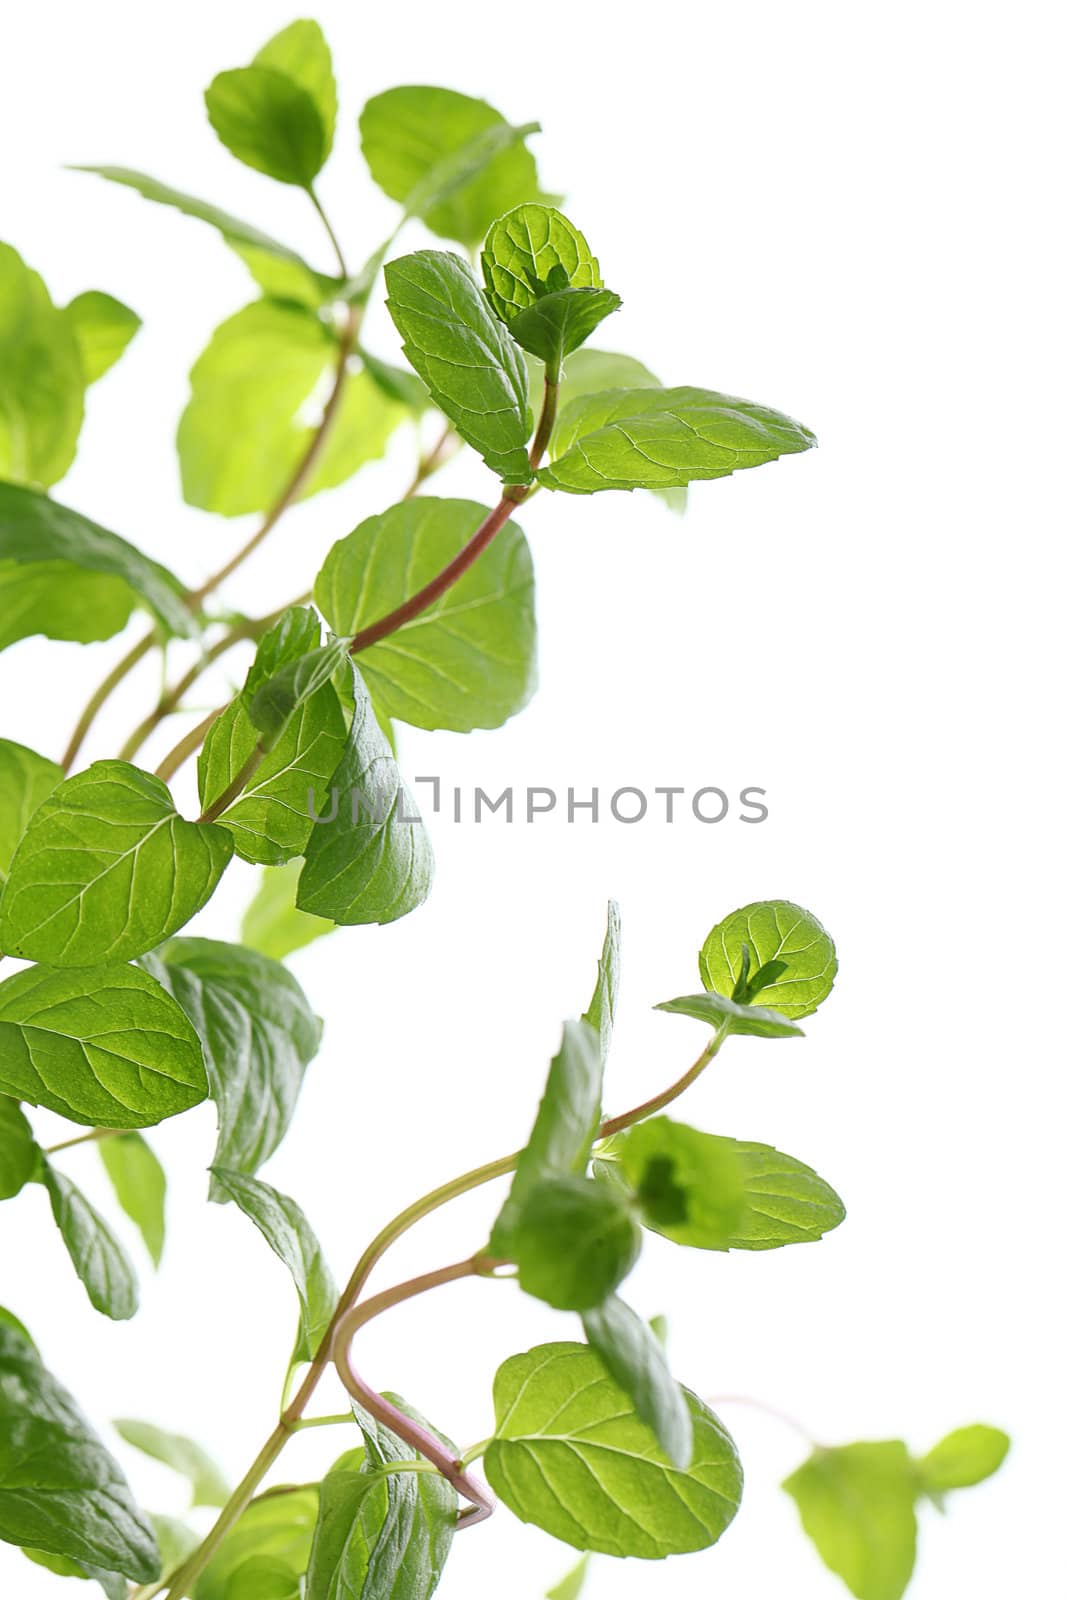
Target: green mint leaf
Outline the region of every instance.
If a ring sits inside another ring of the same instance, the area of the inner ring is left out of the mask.
[[[35,811],[62,780],[64,775],[60,766],[26,747],[6,739],[0,739],[0,892],[5,884],[12,857]]]
[[[539,126],[510,127],[500,113],[483,101],[443,88],[407,85],[369,99],[360,117],[361,144],[372,178],[388,196],[404,205],[407,214],[420,216],[434,233],[472,247],[480,243],[493,220],[520,202],[540,197],[535,161],[523,142]]]
[[[30,1126],[15,1100],[0,1094],[0,1201],[12,1198],[37,1176],[40,1159],[40,1152]]]
[[[803,1526],[826,1566],[841,1577],[857,1600],[901,1600],[910,1581],[916,1558],[917,1525],[915,1511],[916,1469],[903,1442],[888,1441],[817,1450],[782,1486],[796,1503]]]
[[[311,1360],[327,1330],[337,1304],[337,1290],[321,1249],[304,1214],[296,1202],[261,1181],[230,1169],[214,1166],[211,1170],[220,1190],[233,1200],[256,1225],[271,1248],[289,1269],[296,1287],[301,1307],[300,1328],[295,1351],[296,1360]]]
[[[250,682],[247,698],[248,717],[260,735],[260,746],[275,752],[293,720],[324,686],[330,685],[335,675],[345,662],[348,650],[348,640],[332,639],[329,643],[282,662],[277,670],[256,688],[256,677]]]
[[[586,1554],[562,1579],[547,1592],[546,1600],[578,1600],[584,1589],[589,1570],[590,1558]]]
[[[112,1426],[126,1443],[153,1459],[169,1467],[189,1482],[192,1493],[191,1506],[222,1507],[227,1503],[230,1491],[226,1480],[212,1458],[199,1444],[185,1436],[137,1419],[117,1419]]]
[[[193,633],[193,619],[182,600],[182,586],[173,575],[117,536],[74,511],[30,489],[0,481],[0,649],[38,632],[57,639],[91,642],[109,638],[124,627],[135,604],[143,604],[167,632],[184,637]]]
[[[707,989],[720,995],[731,992],[742,971],[742,947],[747,944],[758,968],[779,960],[786,964],[783,976],[759,990],[761,1002],[793,1021],[811,1015],[830,993],[838,968],[832,938],[811,913],[788,901],[755,902],[736,911],[711,930],[700,953],[700,976]]]
[[[179,423],[178,446],[184,499],[193,506],[228,517],[267,510],[284,490],[307,451],[321,416],[322,397],[337,363],[337,337],[311,308],[289,302],[262,300],[245,307],[221,323],[190,372],[191,397]],[[327,445],[300,497],[305,498],[346,481],[368,461],[381,457],[391,434],[406,413],[397,403],[386,404],[370,376],[350,373]],[[307,414],[317,406],[319,416]]]
[[[731,1521],[741,1500],[742,1473],[733,1442],[715,1416],[694,1395],[685,1394],[693,1426],[693,1454],[687,1470],[673,1466],[625,1392],[612,1380],[596,1352],[581,1344],[560,1343],[542,1346],[504,1362],[495,1379],[496,1434],[485,1456],[486,1473],[494,1490],[516,1515],[579,1549],[649,1559],[703,1549],[715,1543]]]
[[[218,1107],[219,1133],[212,1165],[252,1176],[280,1144],[291,1122],[307,1066],[320,1049],[321,1025],[298,982],[280,963],[240,946],[214,940],[183,938],[168,943],[148,967],[179,1003],[202,1041],[210,1095]],[[230,1198],[225,1187],[212,1182],[212,1199]]]
[[[602,1066],[606,1064],[612,1038],[617,1007],[620,976],[620,962],[621,926],[618,904],[609,900],[607,912],[607,924],[602,953],[598,963],[598,974],[593,996],[583,1018],[599,1035]]]
[[[681,997],[659,1004],[656,1009],[670,1013],[684,1015],[706,1023],[716,1029],[729,1022],[731,1034],[770,1038],[803,1036],[803,1030],[781,1013],[772,1009],[741,1004],[722,995],[710,991],[702,994]]]
[[[102,291],[87,291],[75,297],[64,309],[63,313],[72,330],[80,352],[85,382],[90,385],[96,382],[118,361],[141,326],[141,318],[120,301]]]
[[[434,402],[461,435],[481,454],[487,465],[507,483],[525,484],[533,480],[525,447],[533,425],[527,401],[527,374],[520,350],[491,309],[470,268],[454,254],[424,249],[390,262],[385,269],[389,311],[402,338],[407,359],[428,388]]]
[[[528,702],[536,685],[536,636],[532,561],[524,534],[510,520],[469,570],[428,609],[384,639],[359,653],[359,667],[376,709],[418,727],[462,732],[499,726]],[[334,633],[350,636],[386,615],[432,579],[461,551],[490,512],[475,502],[419,496],[363,521],[353,532],[333,546],[315,583],[315,600]]]
[[[529,1140],[518,1161],[510,1192],[492,1231],[489,1250],[493,1256],[513,1257],[516,1229],[532,1192],[548,1177],[580,1176],[586,1169],[600,1121],[603,1074],[599,1034],[587,1020],[565,1022],[560,1049],[551,1064],[546,1085]]]
[[[82,1125],[125,1129],[150,1126],[204,1101],[208,1090],[200,1041],[181,1009],[152,976],[134,966],[113,966],[68,972],[31,967],[0,983],[0,1090],[29,1103],[44,1106]]]
[[[297,81],[273,67],[253,66],[222,72],[216,76],[204,94],[209,120],[219,139],[236,158],[257,171],[285,184],[308,188],[321,169],[330,150],[324,119],[313,95]]]
[[[11,246],[0,242],[0,478],[47,488],[63,477],[73,462],[83,417],[85,380],[78,342],[69,320],[53,303],[44,282]]]
[[[290,1568],[287,1563],[277,1557],[259,1556],[245,1562],[233,1572],[225,1589],[225,1600],[302,1600],[301,1575]]]
[[[180,929],[211,897],[233,852],[233,844],[225,829],[186,821],[177,812],[165,783],[123,761],[101,761],[57,786],[36,812],[14,856],[0,907],[0,947],[7,953],[61,967],[83,967],[119,962],[141,955]]]
[[[614,1189],[585,1177],[550,1177],[539,1182],[526,1196],[516,1222],[512,1243],[521,1289],[560,1310],[587,1311],[603,1304],[633,1268],[641,1249],[641,1230],[628,1204]]]
[[[279,961],[316,940],[335,931],[336,924],[298,909],[295,902],[304,862],[300,857],[279,868],[268,868],[262,873],[257,891],[246,910],[241,926],[241,941],[246,947]]]
[[[492,225],[481,257],[489,302],[521,346],[544,361],[557,379],[563,359],[583,344],[603,319],[621,305],[620,298],[603,287],[598,264],[582,234],[559,212],[547,206],[527,204],[515,209]]]
[[[0,1540],[67,1558],[128,1577],[133,1583],[148,1584],[160,1575],[159,1555],[152,1530],[138,1511],[121,1470],[88,1425],[71,1396],[43,1366],[32,1344],[9,1325],[0,1324]]]
[[[661,389],[615,390],[574,400],[562,411],[554,440],[555,461],[538,472],[539,481],[551,489],[582,495],[608,489],[662,489],[684,486],[693,481],[720,477],[811,448],[816,441],[810,431],[782,413],[733,397],[691,386]]]
[[[338,108],[337,90],[330,50],[318,22],[304,19],[293,22],[269,40],[253,57],[253,65],[281,72],[309,94],[320,116],[324,130],[327,156],[332,147]]]
[[[999,1429],[981,1423],[952,1431],[916,1464],[923,1491],[935,1498],[947,1492],[980,1484],[997,1472],[1008,1454],[1011,1442],[1009,1436]]]
[[[394,1463],[411,1459],[412,1449],[363,1411],[353,1407],[367,1443],[365,1459],[357,1470],[358,1451],[343,1456],[321,1485],[320,1511],[307,1574],[307,1600],[338,1600],[339,1596],[401,1597],[405,1600],[428,1600],[437,1588],[450,1549],[456,1520],[457,1496],[451,1485],[438,1474],[391,1473],[381,1470]],[[423,1426],[426,1420],[392,1394],[388,1398]],[[438,1435],[451,1450],[451,1443]]]
[[[618,295],[607,289],[568,288],[539,299],[529,308],[518,313],[508,323],[510,334],[521,346],[544,361],[550,372],[559,373],[564,359],[583,344],[606,317],[618,310],[622,303]]]
[[[619,1158],[622,1172],[635,1193],[646,1225],[677,1243],[705,1249],[727,1250],[741,1220],[745,1205],[744,1174],[732,1142],[660,1116],[634,1126],[623,1139]]]
[[[102,1140],[98,1146],[101,1159],[119,1205],[138,1229],[154,1264],[159,1267],[165,1239],[166,1175],[155,1154],[141,1135],[131,1132]]]
[[[308,843],[297,895],[297,908],[344,925],[392,922],[416,909],[428,897],[433,871],[433,854],[427,830],[401,777],[387,741],[378,726],[360,673],[352,671],[355,700],[347,747],[331,782],[331,793],[336,793],[336,814],[315,823]]]
[[[726,1140],[736,1157],[744,1188],[744,1208],[730,1235],[726,1249],[763,1250],[818,1240],[845,1221],[845,1207],[835,1191],[806,1164],[765,1144],[745,1141]]]
[[[231,1579],[251,1560],[274,1560],[295,1573],[303,1573],[307,1567],[318,1512],[319,1494],[317,1486],[309,1486],[278,1496],[267,1495],[252,1502],[226,1537],[198,1582],[196,1588],[196,1600],[228,1600],[227,1589]]]
[[[128,1320],[137,1312],[139,1300],[137,1280],[128,1258],[104,1221],[72,1182],[46,1162],[43,1166],[42,1181],[48,1193],[54,1218],[76,1271],[95,1309],[115,1320]]]
[[[601,1305],[586,1311],[582,1319],[585,1336],[612,1378],[632,1401],[637,1416],[651,1428],[665,1454],[676,1468],[687,1469],[693,1457],[693,1422],[683,1391],[669,1371],[661,1341],[653,1328],[617,1296],[611,1296]]]
[[[499,317],[507,323],[548,294],[569,288],[603,289],[599,266],[583,234],[558,211],[545,205],[527,204],[517,207],[494,223],[487,236],[481,259],[489,301]]]
[[[149,176],[128,168],[112,166],[74,166],[71,170],[88,173],[133,190],[147,200],[169,207],[216,228],[225,241],[242,259],[266,294],[274,298],[295,300],[316,307],[337,296],[339,285],[336,280],[317,273],[293,250],[254,227],[212,205],[161,183]]]
[[[33,1339],[26,1328],[17,1317],[5,1307],[0,1306],[0,1329],[14,1330],[31,1348],[36,1349]]]
[[[312,814],[320,814],[325,806],[329,783],[345,748],[346,728],[343,710],[332,683],[326,680],[295,708],[272,750],[251,776],[239,798],[224,811],[218,823],[232,834],[236,853],[250,863],[278,866],[303,852],[312,829]],[[224,793],[255,752],[261,736],[250,713],[255,695],[287,665],[319,648],[320,625],[312,612],[292,607],[261,641],[244,689],[210,727],[198,761],[199,794],[205,811]],[[311,633],[304,639],[290,626],[294,613],[311,621]]]

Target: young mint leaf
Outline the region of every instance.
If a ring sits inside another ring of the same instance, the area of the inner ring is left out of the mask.
[[[316,98],[300,83],[273,67],[253,66],[222,72],[216,76],[204,94],[209,120],[222,143],[240,161],[277,181],[307,189],[321,169],[329,153],[329,138]]]
[[[172,941],[150,960],[149,968],[180,1004],[202,1041],[210,1095],[218,1107],[219,1133],[212,1165],[252,1176],[280,1144],[289,1126],[307,1067],[319,1049],[322,1028],[296,979],[279,963],[241,946],[213,940],[185,938]],[[212,1199],[230,1198],[225,1186],[212,1182]]]
[[[190,504],[228,517],[266,510],[278,499],[306,452],[319,418],[307,416],[337,362],[337,344],[334,332],[307,306],[264,299],[242,309],[219,325],[190,372],[191,397],[180,421],[177,440],[184,498]],[[382,455],[392,432],[406,414],[398,404],[386,404],[367,374],[350,374],[327,446],[302,493],[302,499],[346,481],[366,462]]]
[[[53,303],[44,282],[10,245],[0,243],[0,478],[47,488],[63,477],[73,462],[83,417],[85,380],[77,339],[67,318]]]
[[[88,642],[109,638],[125,626],[135,604],[143,604],[167,632],[184,637],[193,633],[193,619],[182,600],[182,586],[170,572],[147,558],[121,538],[44,495],[11,483],[0,483],[0,649],[38,632],[52,638]]]
[[[63,769],[57,764],[22,745],[6,739],[0,739],[0,892],[5,885],[11,860],[34,812],[63,779]]]
[[[0,1201],[11,1198],[18,1194],[26,1184],[33,1180],[38,1171],[40,1152],[29,1124],[15,1100],[5,1095],[0,1095]]]
[[[177,812],[165,783],[123,761],[103,761],[57,786],[36,812],[15,854],[0,906],[0,949],[23,958],[44,961],[55,967],[82,967],[122,961],[141,955],[180,929],[210,899],[234,850],[226,829],[185,821]]]
[[[278,865],[302,853],[312,829],[312,815],[324,810],[329,782],[345,748],[346,730],[344,714],[334,686],[326,680],[295,707],[269,755],[254,772],[240,797],[223,813],[219,823],[232,833],[237,854],[255,864]],[[210,727],[197,765],[201,806],[207,810],[227,789],[255,752],[261,736],[251,714],[255,696],[287,667],[320,651],[321,624],[310,608],[290,607],[262,638],[243,690]]]
[[[327,156],[332,146],[338,109],[337,90],[330,50],[318,22],[304,19],[293,22],[270,39],[253,58],[253,66],[271,69],[281,72],[309,94],[320,116],[325,136]]]
[[[950,1491],[980,1484],[997,1472],[1007,1456],[1011,1442],[1009,1436],[999,1429],[980,1423],[952,1431],[916,1464],[923,1491],[934,1499]]]
[[[585,1177],[562,1176],[543,1179],[527,1195],[517,1218],[512,1241],[521,1289],[560,1310],[588,1311],[603,1304],[633,1268],[641,1249],[641,1231],[631,1208],[613,1188]]]
[[[295,251],[252,226],[208,203],[174,189],[134,170],[115,166],[74,166],[71,170],[88,173],[133,190],[147,200],[169,207],[215,228],[245,263],[266,294],[274,298],[291,299],[316,307],[337,296],[340,286],[336,280],[315,272]]]
[[[652,1326],[639,1317],[626,1303],[612,1294],[601,1305],[585,1311],[582,1320],[586,1338],[613,1379],[632,1401],[638,1417],[650,1427],[673,1465],[684,1470],[690,1465],[693,1451],[693,1423],[683,1390],[669,1372],[662,1343]]]
[[[423,249],[388,263],[385,270],[389,312],[402,338],[407,359],[426,384],[434,402],[462,436],[482,455],[488,466],[509,484],[527,484],[532,478],[525,446],[533,425],[527,402],[527,375],[520,351],[491,309],[470,268],[454,254]]]
[[[737,1160],[744,1188],[744,1208],[730,1235],[726,1249],[763,1250],[818,1240],[845,1220],[845,1208],[835,1191],[806,1164],[765,1144],[744,1141],[726,1140]]]
[[[494,1490],[516,1515],[581,1550],[652,1559],[706,1548],[717,1541],[733,1518],[741,1499],[742,1473],[733,1442],[713,1414],[694,1395],[685,1394],[693,1428],[693,1458],[685,1471],[672,1465],[625,1391],[614,1382],[596,1353],[583,1344],[559,1343],[539,1347],[504,1363],[495,1379],[496,1434],[485,1456],[486,1473]]]
[[[295,904],[299,880],[305,863],[300,857],[279,868],[268,868],[261,874],[259,888],[246,910],[241,925],[241,942],[248,948],[279,961],[317,939],[335,931],[335,923],[299,910]]]
[[[488,103],[442,87],[405,86],[377,95],[367,102],[359,120],[363,153],[374,180],[389,197],[403,204],[408,215],[419,215],[434,233],[472,247],[480,243],[493,220],[520,202],[539,198],[536,165],[523,140],[538,129],[536,123],[515,129]]]
[[[245,1564],[253,1560],[272,1559],[301,1574],[306,1570],[318,1514],[319,1494],[317,1485],[294,1489],[283,1495],[267,1495],[252,1502],[223,1541],[196,1586],[196,1600],[226,1600],[229,1582]]]
[[[524,533],[510,520],[465,575],[419,616],[358,655],[359,666],[370,695],[384,713],[420,727],[464,732],[499,726],[528,702],[536,684],[536,624],[534,615],[532,562]],[[335,634],[350,635],[392,611],[445,567],[468,542],[490,511],[479,503],[419,496],[368,519],[332,548],[315,583],[315,600]]]
[[[705,1249],[726,1250],[742,1220],[745,1204],[744,1174],[732,1142],[660,1116],[634,1126],[623,1139],[619,1158],[622,1172],[636,1194],[646,1225],[677,1243]]]
[[[230,1491],[226,1480],[212,1458],[199,1444],[185,1436],[136,1419],[117,1419],[113,1425],[120,1437],[135,1449],[169,1467],[189,1482],[192,1493],[191,1506],[222,1507],[227,1503]]]
[[[121,1208],[139,1230],[154,1264],[158,1267],[162,1256],[165,1234],[166,1176],[155,1154],[141,1135],[131,1132],[102,1140],[98,1147],[103,1164]]]
[[[583,234],[557,210],[537,203],[518,206],[493,224],[486,238],[481,260],[489,301],[499,317],[507,323],[547,294],[568,288],[603,289],[599,266]]]
[[[578,1600],[584,1589],[589,1570],[590,1558],[586,1554],[553,1588],[547,1591],[546,1600]]]
[[[910,1581],[916,1558],[917,1525],[915,1507],[917,1484],[915,1467],[903,1442],[891,1441],[875,1443],[860,1443],[832,1449],[819,1448],[782,1486],[796,1503],[803,1526],[826,1566],[841,1577],[857,1600],[901,1600]]]
[[[576,399],[563,409],[555,437],[553,464],[538,471],[538,480],[550,489],[585,495],[606,489],[665,488],[680,487],[697,480],[717,478],[811,448],[816,440],[809,430],[783,414],[750,402],[696,387],[618,390]]]
[[[292,721],[323,687],[329,685],[347,660],[348,640],[332,638],[326,645],[313,648],[298,656],[283,660],[275,672],[260,682],[254,668],[246,699],[248,717],[259,733],[259,746],[269,752],[277,750]]]
[[[450,1549],[456,1517],[457,1493],[440,1474],[391,1473],[383,1470],[394,1463],[411,1459],[412,1449],[362,1411],[354,1407],[366,1442],[366,1455],[361,1467],[355,1467],[356,1452],[344,1457],[322,1482],[319,1517],[307,1573],[307,1600],[339,1600],[340,1596],[401,1597],[405,1600],[428,1600],[437,1588]],[[388,1397],[421,1424],[425,1420],[394,1396]]]
[[[541,359],[550,373],[559,377],[564,359],[581,346],[607,316],[618,310],[622,303],[618,295],[607,289],[568,288],[542,296],[531,306],[512,317],[507,324],[512,337],[525,349]]]
[[[803,1036],[803,1030],[781,1013],[768,1008],[743,1005],[722,995],[710,991],[702,994],[681,997],[658,1005],[656,1009],[670,1013],[684,1015],[706,1023],[716,1029],[728,1022],[732,1034],[771,1038]]]
[[[114,966],[60,973],[41,967],[29,968],[0,983],[0,1090],[34,1105],[42,1105],[82,1125],[126,1129],[152,1125],[204,1101],[208,1091],[200,1041],[181,1009],[152,976],[133,966]]]
[[[622,303],[618,296],[604,289],[598,264],[582,234],[559,212],[547,206],[527,204],[514,209],[491,228],[481,257],[489,302],[521,346],[543,360],[557,382],[563,358],[583,344],[599,323]]]
[[[336,815],[315,824],[308,843],[297,895],[297,908],[344,925],[391,922],[415,910],[428,896],[433,870],[433,854],[426,828],[402,779],[387,741],[379,729],[360,673],[352,671],[355,700],[347,747],[330,785],[337,796]]]
[[[42,1171],[42,1181],[48,1193],[54,1218],[76,1271],[85,1286],[90,1301],[95,1309],[115,1320],[128,1320],[137,1312],[139,1300],[137,1280],[128,1258],[104,1221],[73,1183],[45,1161]]]
[[[118,361],[141,326],[141,318],[128,307],[113,297],[100,291],[87,291],[75,297],[64,309],[63,314],[72,329],[80,352],[85,382],[91,386]]]
[[[514,1255],[516,1230],[531,1194],[546,1178],[580,1176],[586,1169],[600,1121],[603,1072],[599,1035],[588,1020],[565,1022],[560,1050],[551,1063],[546,1086],[527,1146],[519,1157],[509,1195],[494,1225],[489,1246],[492,1255],[510,1259]]]
[[[758,968],[778,959],[785,963],[784,975],[760,990],[760,1000],[793,1021],[812,1014],[830,993],[838,968],[832,938],[811,913],[788,901],[755,902],[733,913],[709,932],[700,954],[700,976],[707,989],[721,994],[730,993],[742,970],[742,952],[746,943]]]
[[[213,1166],[211,1170],[221,1192],[227,1194],[256,1225],[271,1248],[290,1270],[301,1305],[300,1328],[295,1351],[296,1360],[311,1360],[327,1329],[337,1304],[337,1290],[319,1245],[304,1214],[296,1202],[259,1180],[220,1166]]]
[[[618,904],[613,900],[608,903],[606,932],[601,956],[599,960],[597,981],[592,998],[583,1018],[599,1035],[602,1067],[606,1063],[612,1039],[617,1006],[620,975],[620,959],[621,927]]]
[[[137,1509],[120,1468],[91,1429],[70,1395],[46,1370],[31,1343],[10,1326],[0,1322],[0,1540],[122,1574],[135,1583],[150,1584],[160,1575],[159,1555],[153,1532]]]

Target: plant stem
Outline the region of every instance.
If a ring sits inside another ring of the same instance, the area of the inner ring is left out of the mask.
[[[236,774],[212,804],[203,811],[197,820],[201,824],[214,822],[243,792],[250,779],[265,759],[268,753],[257,740],[255,748]]]
[[[541,414],[530,452],[530,463],[533,470],[537,470],[549,445],[557,416],[559,389],[558,373],[553,380],[546,369],[545,383]]]
[[[155,628],[139,640],[105,677],[88,701],[72,733],[61,763],[64,772],[69,772],[99,712],[117,687],[149,652],[156,642],[157,634]]]
[[[234,626],[201,655],[175,683],[164,690],[154,710],[148,714],[131,734],[122,748],[119,759],[131,760],[158,725],[178,709],[185,694],[204,672],[238,643],[261,636],[292,606],[305,604],[312,598],[308,592],[262,618],[248,619]]]
[[[52,1155],[71,1148],[92,1142],[100,1142],[125,1132],[127,1130],[107,1128],[97,1128],[83,1134],[44,1148],[44,1155]]]
[[[219,706],[210,712],[174,746],[155,769],[155,775],[166,782],[177,772],[187,759],[199,749],[212,725],[227,707]]]
[[[337,236],[331,223],[319,200],[318,196],[312,185],[308,185],[307,192],[312,203],[324,226],[335,254],[341,278],[346,279],[350,276],[345,257]]]
[[[801,1437],[814,1449],[820,1449],[819,1443],[807,1428],[793,1416],[777,1407],[752,1397],[736,1394],[725,1394],[708,1398],[705,1402],[709,1407],[727,1405],[737,1405],[757,1410],[780,1423]]]
[[[355,1308],[372,1270],[391,1245],[421,1219],[463,1194],[514,1170],[521,1152],[515,1152],[470,1171],[427,1193],[387,1224],[366,1248],[356,1265],[301,1384],[247,1475],[220,1514],[206,1541],[176,1573],[168,1600],[184,1600],[191,1586],[253,1496],[257,1486],[281,1452],[288,1437],[299,1429],[303,1414],[329,1364],[334,1346],[346,1318]],[[358,1326],[375,1314],[430,1286],[488,1270],[490,1264],[483,1257],[473,1257],[373,1298],[360,1307]],[[723,1026],[691,1068],[666,1091],[628,1113],[603,1123],[598,1134],[604,1138],[652,1113],[684,1093],[717,1052],[727,1033]]]
[[[446,459],[444,453],[451,439],[455,438],[451,424],[448,422],[434,445],[420,458],[414,475],[402,498],[406,500],[414,497],[423,483],[443,465]]]

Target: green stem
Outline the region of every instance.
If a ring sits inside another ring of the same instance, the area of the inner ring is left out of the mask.
[[[91,1142],[100,1142],[119,1135],[127,1130],[122,1129],[98,1128],[88,1132],[45,1148],[44,1155],[52,1155],[65,1150]]]
[[[309,184],[307,188],[307,192],[312,204],[324,226],[334,252],[342,279],[348,279],[349,273],[345,257],[338,238],[313,186]]]
[[[148,653],[156,642],[157,635],[155,628],[138,641],[107,675],[91,696],[79,718],[62,759],[63,771],[69,773],[98,714],[113,692]]]
[[[166,782],[177,772],[187,759],[199,749],[212,725],[227,708],[224,704],[211,711],[172,748],[155,769],[155,775]]]
[[[269,753],[258,741],[253,751],[230,782],[213,802],[202,812],[197,821],[203,824],[214,822],[243,792],[249,781]]]
[[[292,1431],[296,1432],[323,1427],[352,1423],[353,1417],[351,1412],[312,1418],[302,1418],[291,1425]]]
[[[280,1455],[289,1439],[292,1430],[281,1420],[274,1429],[253,1463],[227,1502],[214,1526],[198,1548],[176,1571],[171,1578],[167,1592],[169,1600],[185,1600],[191,1588],[208,1564],[227,1534],[251,1502],[262,1479]]]

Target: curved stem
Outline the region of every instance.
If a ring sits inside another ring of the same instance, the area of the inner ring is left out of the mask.
[[[345,257],[337,236],[313,186],[309,184],[307,190],[308,195],[325,229],[335,254],[341,278],[346,279],[350,276]]]
[[[737,1405],[756,1410],[777,1421],[804,1439],[812,1449],[820,1449],[819,1443],[807,1428],[793,1416],[777,1407],[752,1397],[736,1394],[726,1394],[707,1398],[705,1402],[709,1407],[728,1405]]]
[[[189,757],[195,753],[202,744],[215,720],[225,711],[226,706],[219,706],[210,712],[174,746],[155,769],[155,775],[164,781],[169,781]]]
[[[240,797],[249,781],[269,753],[258,741],[251,754],[216,799],[202,812],[197,821],[203,824],[214,822],[232,804]]]
[[[350,1307],[338,1322],[332,1342],[331,1353],[339,1375],[346,1389],[363,1408],[428,1460],[469,1503],[469,1508],[458,1517],[457,1529],[469,1527],[488,1518],[494,1509],[494,1502],[483,1485],[468,1474],[462,1460],[453,1454],[424,1426],[416,1422],[366,1383],[352,1365],[349,1349],[355,1333],[381,1312],[438,1286],[471,1276],[488,1274],[494,1264],[483,1258],[476,1256],[408,1281],[365,1302]]]
[[[155,628],[142,637],[105,677],[89,699],[72,733],[61,762],[64,772],[69,772],[99,712],[117,687],[149,652],[156,642],[157,634]]]
[[[119,1135],[125,1130],[109,1128],[97,1128],[80,1135],[44,1148],[44,1154],[49,1156],[87,1143],[100,1142]]]
[[[156,706],[133,731],[120,751],[119,759],[131,760],[154,730],[165,719],[179,709],[181,701],[186,693],[211,666],[237,644],[246,640],[257,638],[271,627],[290,607],[307,603],[311,598],[311,593],[306,593],[264,617],[246,620],[234,626],[203,653],[174,684],[164,690]]]

